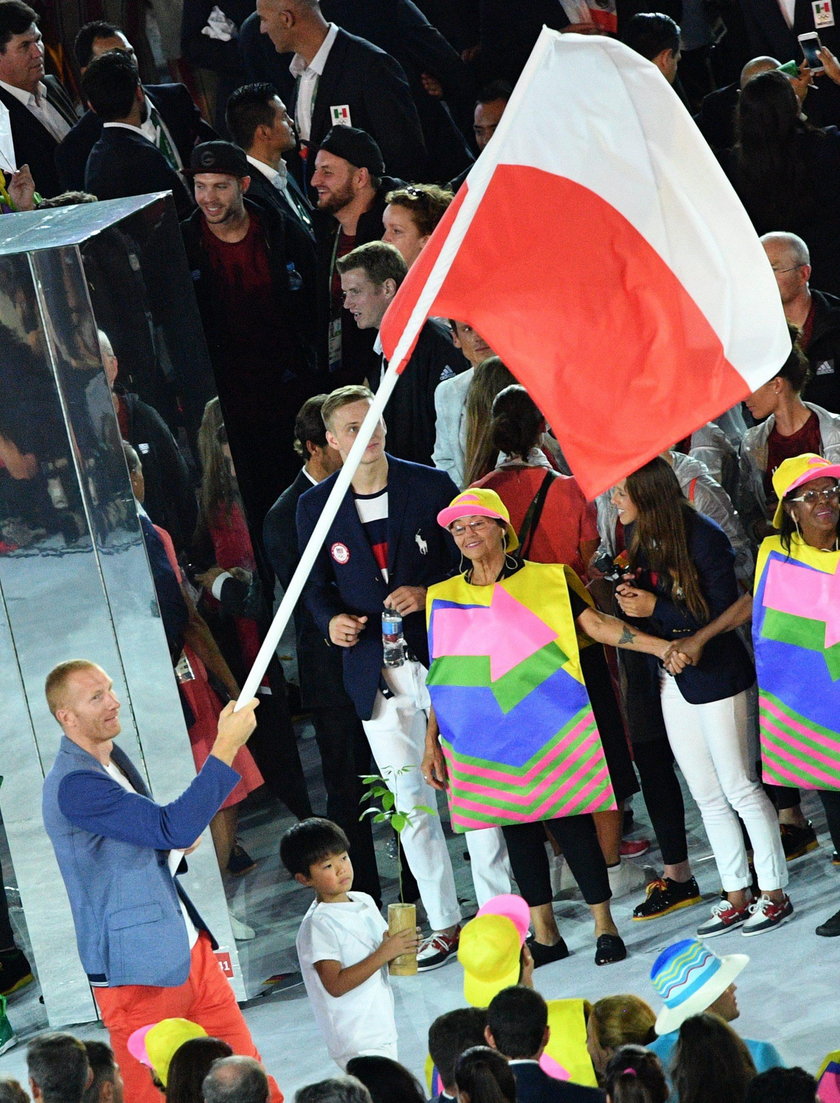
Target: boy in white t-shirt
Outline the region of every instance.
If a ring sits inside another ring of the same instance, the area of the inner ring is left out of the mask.
[[[386,924],[370,895],[351,891],[353,870],[348,853],[349,843],[342,828],[328,820],[314,817],[297,823],[284,834],[279,848],[282,862],[298,882],[313,889],[317,897],[303,919],[296,942],[303,979],[318,1026],[325,1037],[329,1054],[342,1069],[353,1056],[376,1054],[397,1059],[397,1038],[393,999],[386,964],[403,953],[416,951],[418,940],[417,931],[404,931],[389,937]]]

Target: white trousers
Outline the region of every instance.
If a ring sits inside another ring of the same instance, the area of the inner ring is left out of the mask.
[[[424,752],[426,727],[430,700],[425,683],[426,669],[418,662],[407,661],[400,667],[382,669],[383,677],[393,696],[377,694],[371,719],[363,724],[378,770],[387,780],[399,810],[407,811],[418,805],[437,806],[437,792],[423,780],[420,768]],[[460,922],[461,916],[449,854],[440,819],[437,814],[414,813],[400,836],[408,863],[416,880],[422,902],[432,929],[440,930]],[[471,859],[471,870],[479,906],[495,895],[511,891],[510,871],[505,844],[499,828],[466,832],[466,841]],[[407,766],[412,767],[404,773],[392,774]]]
[[[740,890],[750,885],[747,855],[738,817],[744,821],[753,847],[753,859],[760,889],[764,891],[782,888],[788,883],[788,873],[775,810],[755,775],[748,747],[748,691],[717,701],[693,705],[684,699],[674,678],[664,675],[661,684],[661,706],[669,741],[677,763],[699,808],[725,893]]]

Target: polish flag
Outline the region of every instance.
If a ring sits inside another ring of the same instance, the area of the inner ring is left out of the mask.
[[[493,137],[395,297],[380,327],[383,347],[395,371],[403,368],[423,322],[429,314],[455,318],[474,327],[522,382],[549,421],[583,490],[591,498],[706,422],[730,408],[779,371],[791,348],[776,282],[765,254],[736,194],[681,102],[656,67],[619,42],[603,36],[562,35],[544,28]]]

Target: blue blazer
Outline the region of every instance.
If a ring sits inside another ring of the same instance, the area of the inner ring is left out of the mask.
[[[111,757],[137,792],[130,793],[112,778],[98,760],[64,736],[56,759],[44,783],[42,798],[43,821],[52,843],[70,901],[80,958],[91,983],[112,987],[126,985],[177,987],[189,977],[190,949],[180,904],[182,899],[196,927],[208,930],[193,906],[166,866],[170,850],[192,846],[238,780],[238,774],[212,755],[182,795],[164,807],[154,803],[138,771],[119,747],[114,746]]]
[[[736,633],[731,631],[717,636],[708,643],[698,664],[687,668],[675,678],[685,700],[691,703],[706,703],[730,697],[749,687],[755,679],[754,667],[745,647]],[[689,550],[698,572],[700,587],[709,609],[709,621],[713,620],[733,604],[741,592],[734,573],[735,554],[727,536],[717,524],[705,515],[691,512],[688,534]],[[674,601],[666,595],[664,586],[643,570],[637,582],[640,587],[655,592],[657,600],[652,614],[644,623],[645,630],[661,638],[677,640],[691,635],[703,626],[683,605]],[[653,656],[644,656],[653,691],[658,698],[659,664]],[[632,529],[629,525],[626,538],[629,547]]]
[[[436,523],[437,513],[449,504],[459,491],[446,473],[388,456],[388,583],[382,576],[357,513],[351,490],[345,495],[310,575],[303,597],[320,631],[328,638],[328,622],[337,614],[367,615],[369,619],[355,646],[342,650],[345,687],[362,721],[370,718],[381,679],[382,657],[381,618],[386,596],[401,585],[430,586],[448,576],[457,564],[457,553],[451,536]],[[336,473],[302,495],[297,506],[297,524],[300,550],[306,546],[335,480]],[[424,665],[429,665],[424,611],[404,617],[404,631],[409,651]]]

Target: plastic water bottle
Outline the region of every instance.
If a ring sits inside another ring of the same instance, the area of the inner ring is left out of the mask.
[[[403,632],[403,617],[395,610],[386,608],[382,615],[383,664],[387,667],[398,667],[403,665],[405,661],[405,640]]]

